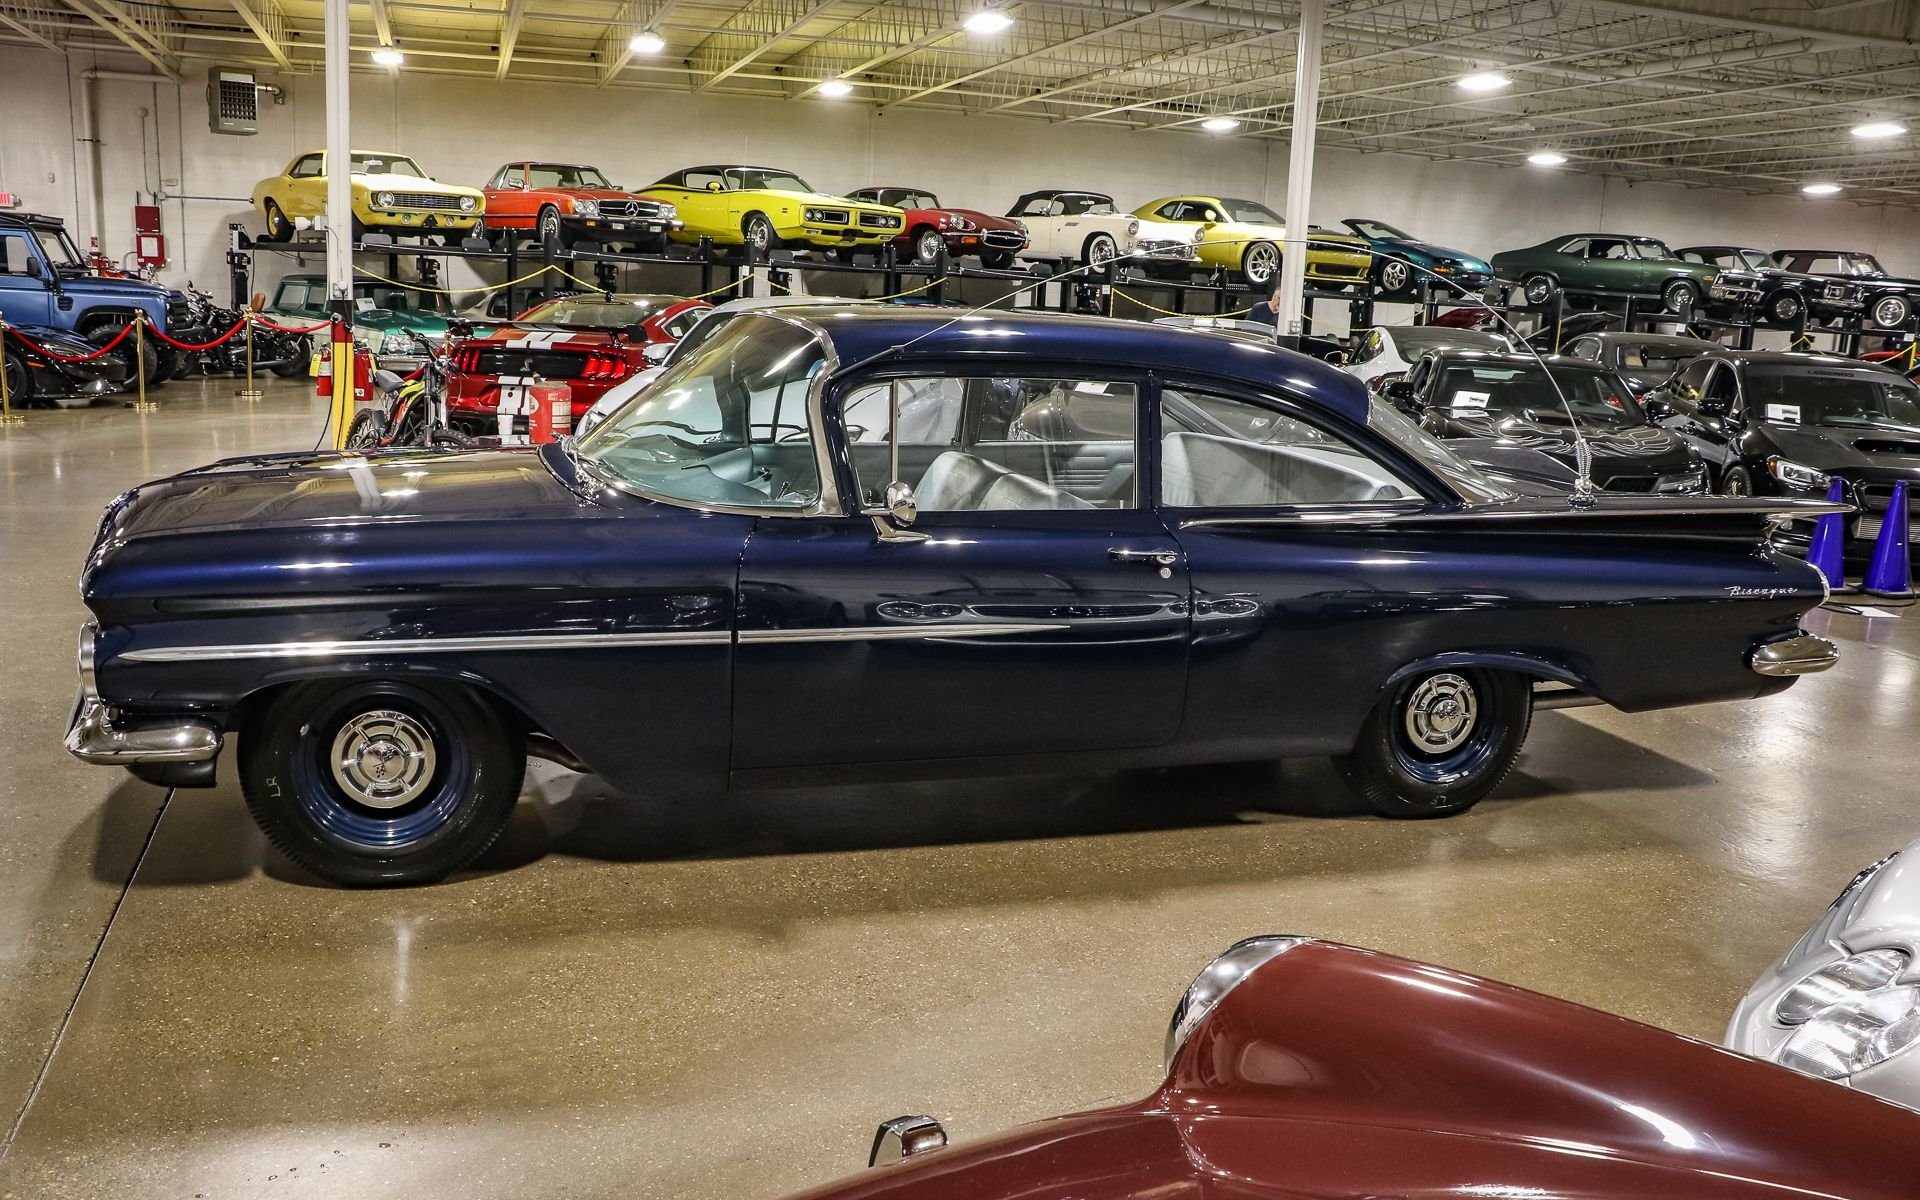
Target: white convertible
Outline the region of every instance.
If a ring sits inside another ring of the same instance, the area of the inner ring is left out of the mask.
[[[1049,189],[1023,194],[1007,215],[1023,222],[1029,230],[1029,243],[1018,257],[1034,261],[1099,264],[1118,258],[1156,270],[1186,271],[1199,259],[1193,243],[1198,230],[1140,218],[1118,211],[1111,196],[1091,191]]]

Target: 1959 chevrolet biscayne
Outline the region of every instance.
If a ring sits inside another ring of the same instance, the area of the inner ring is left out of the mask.
[[[1507,494],[1338,370],[1264,343],[1100,319],[868,307],[788,308],[729,321],[578,443],[505,451],[294,454],[228,461],[135,488],[108,506],[85,568],[80,700],[66,741],[72,753],[164,785],[207,786],[230,736],[249,808],[277,847],[322,877],[357,884],[432,880],[471,862],[504,827],[529,753],[595,772],[630,792],[822,781],[838,774],[967,774],[1331,754],[1376,812],[1436,816],[1472,806],[1508,772],[1536,707],[1602,701],[1630,711],[1765,695],[1833,662],[1835,649],[1797,624],[1826,594],[1818,572],[1768,546],[1772,519],[1824,506],[1778,499],[1518,498]]]
[[[931,1117],[901,1117],[881,1125],[870,1170],[794,1200],[1904,1200],[1914,1194],[1910,1148],[1920,1143],[1920,1114],[1635,1022],[1460,972],[1314,939],[1268,935],[1235,944],[1204,970],[1178,1004],[1167,1040],[1166,1081],[1143,1101],[1029,1124],[971,1144],[947,1148],[944,1130]]]

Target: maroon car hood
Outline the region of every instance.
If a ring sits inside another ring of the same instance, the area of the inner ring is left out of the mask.
[[[1004,216],[988,214],[977,210],[950,208],[935,210],[965,217],[984,230],[991,229],[1017,230],[1021,227],[1018,222]]]
[[[1347,947],[1310,942],[1283,953],[1230,991],[1188,1041],[1163,1087],[1139,1105],[1042,1122],[980,1143],[928,1153],[808,1194],[815,1200],[887,1197],[897,1200],[1154,1200],[1203,1194],[1324,1200],[1507,1198],[1630,1200],[1894,1200],[1915,1195],[1912,1148],[1920,1144],[1920,1114],[1648,1026],[1461,973]]]

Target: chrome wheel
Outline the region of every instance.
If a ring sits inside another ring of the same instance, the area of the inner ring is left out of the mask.
[[[1682,282],[1675,282],[1667,287],[1662,295],[1663,306],[1666,311],[1677,314],[1685,314],[1691,312],[1696,302],[1696,295],[1692,285]]]
[[[1910,305],[1904,298],[1896,296],[1886,296],[1875,302],[1872,311],[1874,322],[1884,328],[1895,328],[1905,324],[1910,314]]]
[[[1442,754],[1461,746],[1473,734],[1478,712],[1478,701],[1472,685],[1462,676],[1451,673],[1439,673],[1422,680],[1406,701],[1403,722],[1406,734],[1414,748],[1427,754]]]
[[[1279,268],[1280,258],[1278,249],[1269,242],[1256,242],[1248,247],[1243,264],[1243,273],[1248,283],[1256,285],[1264,285],[1270,282]]]
[[[1390,294],[1405,291],[1411,282],[1411,269],[1406,263],[1396,260],[1389,260],[1382,265],[1380,272],[1380,280],[1381,290]]]
[[[746,243],[757,252],[764,253],[772,247],[774,240],[774,233],[770,221],[762,215],[756,214],[748,219],[744,233]]]
[[[1111,262],[1117,255],[1116,245],[1111,237],[1103,234],[1090,239],[1086,247],[1085,256],[1087,264],[1097,266]]]
[[[418,800],[432,781],[438,758],[431,733],[423,723],[405,712],[382,709],[362,713],[343,724],[333,740],[332,771],[333,781],[349,799],[375,809],[398,809]]]
[[[1789,324],[1801,314],[1803,306],[1799,297],[1794,292],[1782,292],[1775,296],[1768,308],[1774,321],[1781,324]]]
[[[540,218],[538,234],[542,244],[557,248],[561,243],[561,224],[557,213],[550,209],[543,211]]]
[[[944,240],[937,231],[929,229],[920,235],[916,243],[916,256],[922,264],[932,264],[938,260],[945,245]]]

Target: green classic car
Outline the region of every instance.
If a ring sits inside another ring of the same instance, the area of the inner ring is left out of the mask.
[[[1665,310],[1683,316],[1701,308],[1712,315],[1733,314],[1756,303],[1761,293],[1759,277],[1755,273],[1682,260],[1660,239],[1638,235],[1583,233],[1562,235],[1527,248],[1495,253],[1491,262],[1497,281],[1521,289],[1528,307],[1545,308],[1560,291],[1658,298]]]
[[[406,334],[415,333],[437,345],[444,340],[452,313],[446,297],[402,288],[374,280],[359,280],[354,283],[355,317],[355,340],[373,350],[383,363],[399,366],[419,358],[417,347]],[[283,324],[302,328],[315,322],[327,320],[325,276],[314,274],[287,276],[281,280],[264,315]],[[297,363],[276,371],[284,375],[305,374],[307,363]],[[325,339],[323,335],[312,335],[309,340],[316,352]]]

